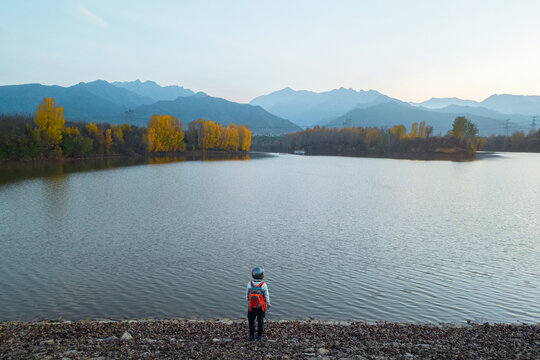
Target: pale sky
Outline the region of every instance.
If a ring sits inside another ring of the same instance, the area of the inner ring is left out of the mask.
[[[325,91],[341,87],[378,91],[405,101],[422,101],[432,97],[456,97],[481,100],[495,93],[540,95],[540,1],[503,0],[401,1],[298,1],[260,0],[238,1],[99,1],[66,0],[44,1],[1,0],[0,5],[0,85],[31,83],[68,85],[100,79],[110,81],[153,80],[162,85],[178,85],[238,102],[247,102],[253,98],[288,86],[298,90]]]

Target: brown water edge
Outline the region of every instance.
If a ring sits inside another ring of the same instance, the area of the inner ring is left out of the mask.
[[[201,320],[171,319],[165,320],[22,322],[0,322],[0,359],[59,359],[63,358],[78,359],[139,358],[170,359],[245,359],[249,358],[292,359],[324,358],[331,359],[375,359],[448,358],[471,359],[487,358],[506,359],[512,358],[529,359],[540,359],[540,326],[529,324],[451,324],[429,325],[383,322],[377,323],[358,322],[288,321],[266,321],[263,341],[250,343],[247,338],[247,322],[243,320]]]
[[[28,158],[16,160],[8,159],[0,159],[0,166],[11,166],[16,167],[17,165],[21,166],[27,164],[41,164],[62,163],[75,162],[83,160],[103,160],[126,159],[147,159],[167,157],[184,157],[188,158],[192,157],[201,158],[226,156],[239,157],[243,157],[250,154],[249,152],[243,151],[219,151],[209,150],[205,151],[197,150],[188,150],[190,151],[178,152],[170,152],[150,153],[141,155],[136,153],[130,154],[112,154],[108,155],[98,154],[92,154],[74,157],[64,156],[53,157],[47,158],[43,157],[35,158]]]
[[[343,156],[350,157],[373,158],[393,159],[414,160],[420,160],[431,161],[435,160],[446,161],[458,161],[456,162],[472,161],[477,159],[475,154],[471,154],[458,148],[454,149],[442,149],[437,151],[427,152],[417,151],[419,152],[382,152],[384,153],[370,152],[361,153],[344,151],[342,152],[325,152],[309,151],[304,154],[308,156]]]

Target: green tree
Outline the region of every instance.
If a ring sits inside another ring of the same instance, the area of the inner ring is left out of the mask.
[[[460,140],[463,140],[465,133],[467,129],[467,123],[469,122],[465,117],[459,116],[460,117],[456,117],[453,123],[452,128],[450,131],[450,135]]]

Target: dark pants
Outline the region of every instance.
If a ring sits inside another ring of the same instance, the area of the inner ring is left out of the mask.
[[[249,333],[250,338],[254,337],[255,328],[254,330],[254,322],[255,318],[257,318],[258,328],[258,337],[261,337],[263,332],[263,328],[265,313],[262,309],[263,308],[254,308],[256,309],[252,309],[252,311],[248,311]]]

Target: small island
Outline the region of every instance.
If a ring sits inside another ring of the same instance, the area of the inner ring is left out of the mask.
[[[330,155],[387,158],[429,160],[468,160],[473,159],[477,150],[483,143],[483,139],[477,136],[478,132],[476,125],[464,117],[456,117],[453,124],[452,128],[446,136],[432,136],[433,128],[424,122],[413,124],[411,129],[408,133],[404,125],[396,125],[388,129],[372,127],[366,127],[330,128],[317,126],[313,128],[279,137],[254,137],[252,146],[253,150],[262,151],[292,153],[308,155]]]

